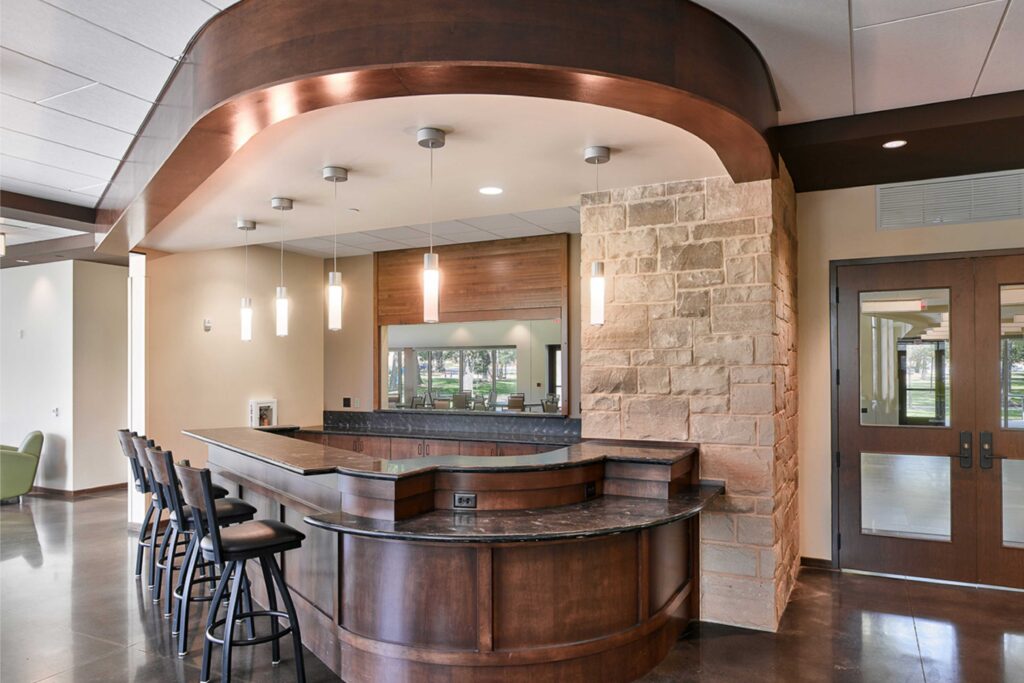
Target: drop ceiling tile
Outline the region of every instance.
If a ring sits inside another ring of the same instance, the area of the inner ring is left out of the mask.
[[[490,233],[485,233],[481,231],[478,231],[474,233],[460,233],[447,235],[445,238],[456,244],[493,240],[496,236]]]
[[[98,200],[98,195],[89,195],[43,184],[35,183],[16,178],[7,177],[0,175],[0,189],[32,196],[44,199],[48,199],[86,207],[95,207]]]
[[[0,6],[0,44],[20,53],[151,101],[155,99],[175,63],[172,59],[39,0],[5,0]]]
[[[377,251],[399,249],[406,248],[403,244],[389,240],[372,239],[362,240],[356,242],[344,242],[348,246],[352,246],[369,251]],[[342,236],[339,235],[339,244],[342,244]],[[348,235],[343,236],[348,238]]]
[[[0,48],[0,92],[10,94],[25,100],[34,101],[69,91],[90,84],[90,80],[4,48]]]
[[[935,13],[972,5],[979,4],[979,0],[902,0],[895,2],[891,0],[851,0],[851,12],[853,28],[858,28]]]
[[[431,243],[429,237],[425,236],[421,238],[414,238],[399,240],[404,247],[415,248],[429,247]],[[434,246],[450,244],[454,242],[450,239],[435,235],[433,241]]]
[[[497,230],[506,229],[520,228],[524,229],[537,227],[535,225],[512,214],[503,214],[499,215],[466,219],[460,221],[480,229],[497,234]]]
[[[378,239],[385,239],[403,242],[409,239],[418,239],[426,237],[426,233],[411,227],[402,226],[384,229],[379,229],[372,232],[373,236]]]
[[[433,231],[435,235],[445,235],[472,232],[474,233],[479,232],[477,228],[459,221],[446,221],[433,224]],[[408,226],[422,233],[428,233],[430,226],[429,224],[418,224],[416,225]]]
[[[568,223],[569,222],[579,222],[579,213],[577,209],[570,207],[561,207],[559,208],[538,210],[518,213],[515,215],[529,222],[546,228],[552,225]]]
[[[0,127],[43,138],[109,157],[121,158],[132,141],[132,135],[89,121],[5,94],[0,94]]]
[[[109,0],[85,2],[81,0],[45,0],[50,4],[133,41],[144,45],[171,58],[178,58],[193,34],[211,17],[217,13],[218,9],[200,0]]]
[[[981,95],[1020,90],[1024,89],[1024,0],[1014,0],[1006,13],[974,94]]]
[[[343,243],[350,246],[365,248],[364,245],[381,241],[380,238],[374,236],[369,233],[363,232],[352,232],[350,233],[339,233],[338,238],[339,244]]]
[[[0,149],[7,155],[95,177],[95,182],[104,182],[112,176],[119,162],[115,159],[6,129],[0,129]]]
[[[107,180],[10,156],[5,153],[0,155],[0,174],[7,178],[15,178],[56,188],[75,192],[84,195],[98,197],[102,192]]]
[[[42,102],[42,106],[95,122],[134,135],[150,110],[151,103],[147,101],[108,87],[102,84],[96,84],[90,87],[60,95]]]
[[[759,49],[771,71],[781,104],[780,120],[782,124],[848,115],[853,113],[853,88],[851,76],[848,0],[697,0],[699,4],[717,13],[740,29]]]
[[[540,226],[529,225],[527,226],[513,226],[497,228],[492,231],[498,236],[505,238],[522,237],[552,234]]]
[[[970,97],[1003,10],[1002,0],[993,2],[862,29],[854,30],[854,55],[857,113]]]

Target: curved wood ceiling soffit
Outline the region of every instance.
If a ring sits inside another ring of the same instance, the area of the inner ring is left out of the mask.
[[[100,250],[122,252],[136,244],[251,137],[274,123],[315,109],[377,98],[432,94],[492,94],[543,97],[603,105],[659,119],[697,135],[713,147],[736,182],[771,178],[778,169],[764,132],[777,123],[777,100],[769,71],[755,46],[731,24],[688,0],[516,0],[432,0],[426,3],[397,0],[244,0],[211,19],[193,39],[140,130],[98,206],[98,220],[111,228]]]

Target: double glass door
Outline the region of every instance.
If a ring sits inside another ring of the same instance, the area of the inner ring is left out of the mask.
[[[840,567],[934,578],[1024,588],[1024,254],[841,266],[836,269],[836,402],[838,498],[838,554]]]

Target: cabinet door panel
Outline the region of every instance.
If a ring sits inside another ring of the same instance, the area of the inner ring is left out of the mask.
[[[352,451],[356,451],[356,437],[345,434],[326,434],[326,445],[336,448]]]
[[[386,459],[391,457],[391,439],[387,437],[371,436],[360,436],[358,439],[358,451],[369,456]]]
[[[497,443],[497,450],[499,456],[507,456],[533,454],[545,450],[550,450],[545,447],[539,447],[532,444],[506,443]],[[549,449],[554,451],[554,448]]]
[[[497,454],[496,444],[494,442],[472,441],[463,441],[459,443],[459,454],[473,456],[493,456]]]
[[[405,459],[419,457],[423,457],[423,440],[411,438],[393,438],[390,439],[391,459]]]
[[[424,441],[424,455],[429,456],[444,456],[459,455],[459,442],[448,440],[432,440],[428,439]]]

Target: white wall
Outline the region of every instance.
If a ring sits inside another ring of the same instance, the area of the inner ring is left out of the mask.
[[[420,348],[474,346],[515,346],[517,350],[517,391],[526,394],[526,402],[539,402],[547,393],[548,366],[547,361],[547,345],[561,344],[561,323],[556,320],[504,320],[457,323],[448,323],[388,326],[382,337],[390,348]],[[381,367],[385,373],[388,368],[385,355]]]
[[[798,294],[798,322],[799,422],[801,556],[827,559],[831,557],[831,451],[829,261],[834,260],[1024,247],[1024,220],[1004,221],[875,232],[875,190],[873,186],[799,194],[797,200],[799,241]]]
[[[74,474],[73,461],[73,262],[65,262],[0,269],[0,443],[17,446],[28,432],[38,430],[44,433],[43,453],[35,482],[37,486],[72,491]]]
[[[115,430],[127,426],[127,268],[88,262],[74,262],[74,347],[73,351],[74,437],[74,490],[80,490],[126,482],[128,470]]]

